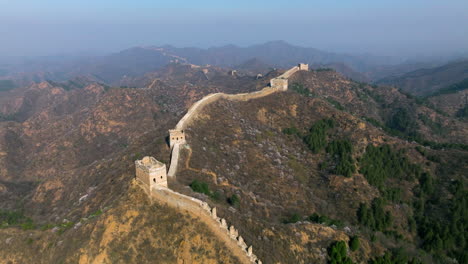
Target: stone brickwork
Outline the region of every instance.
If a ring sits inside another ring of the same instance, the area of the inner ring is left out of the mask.
[[[152,157],[145,157],[141,160],[135,161],[136,169],[136,178],[149,193],[151,197],[156,199],[178,209],[187,211],[199,217],[217,234],[226,242],[227,246],[233,250],[233,254],[240,258],[242,263],[248,263],[263,264],[253,252],[252,245],[248,246],[236,228],[232,225],[228,226],[227,221],[223,218],[218,217],[216,208],[211,208],[207,203],[195,198],[178,193],[169,189],[167,184],[166,169],[166,165],[158,161]],[[245,101],[266,96],[279,91],[286,91],[288,88],[288,78],[296,72],[300,70],[308,70],[308,64],[299,64],[276,78],[270,79],[270,87],[266,87],[262,90],[250,93],[232,94],[217,93],[208,95],[195,103],[178,123],[175,129],[169,130],[169,141],[172,152],[170,166],[168,175],[172,177],[176,175],[180,149],[186,142],[185,134],[184,130],[201,110],[207,105],[220,99],[226,99],[236,101]]]
[[[167,183],[166,166],[165,164],[158,161],[152,157],[147,156],[140,160],[135,160],[136,172],[136,179],[143,183],[150,191],[154,187],[168,187]]]
[[[309,69],[309,68],[308,64],[300,63],[298,66],[300,71],[301,70],[308,71]]]
[[[179,144],[175,144],[172,148],[171,156],[171,160],[168,173],[167,174],[168,177],[174,177],[177,170],[179,158],[180,148],[181,145]]]
[[[169,131],[169,140],[171,149],[175,144],[184,144],[186,143],[185,134],[184,130],[178,129],[172,129],[170,130]]]
[[[151,191],[151,196],[168,205],[191,213],[198,216],[212,228],[215,234],[220,234],[225,242],[238,249],[242,255],[243,263],[251,263],[260,264],[262,263],[254,253],[252,246],[248,246],[236,228],[232,225],[228,225],[226,219],[218,217],[216,207],[211,208],[207,203],[200,200],[174,191],[167,188],[159,187],[154,187]]]
[[[270,86],[273,88],[278,90],[279,91],[286,91],[288,88],[288,79],[280,78],[274,78],[270,80]]]

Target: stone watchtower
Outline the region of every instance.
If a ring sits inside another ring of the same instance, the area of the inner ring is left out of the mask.
[[[309,71],[307,70],[309,70],[309,66],[308,64],[300,63],[299,65],[298,63],[299,70]]]
[[[166,165],[163,163],[158,161],[152,157],[147,156],[140,160],[135,160],[136,172],[136,178],[141,182],[147,186],[151,192],[153,187],[168,187],[167,180]]]
[[[169,130],[169,141],[171,149],[176,143],[182,144],[186,144],[185,133],[183,130],[174,129],[170,129],[172,130]]]
[[[273,88],[275,88],[281,91],[286,91],[288,88],[288,80],[283,78],[274,78],[270,80],[270,86]]]

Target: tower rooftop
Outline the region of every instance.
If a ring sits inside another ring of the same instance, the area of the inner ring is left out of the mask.
[[[143,166],[149,170],[152,169],[156,169],[161,168],[165,166],[165,164],[155,159],[154,157],[147,156],[142,159],[143,160],[138,160],[136,161],[137,165]]]

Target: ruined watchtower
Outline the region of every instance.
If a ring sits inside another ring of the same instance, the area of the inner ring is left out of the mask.
[[[270,86],[279,90],[280,91],[286,91],[288,88],[288,80],[284,78],[274,78],[270,80]]]
[[[136,172],[136,178],[148,187],[150,191],[154,187],[168,187],[167,181],[166,168],[165,164],[156,160],[156,159],[152,157],[147,156],[140,160],[135,160]]]
[[[299,70],[309,71],[307,70],[309,70],[309,66],[308,64],[300,63],[299,65],[298,63]]]
[[[170,129],[172,130],[169,130],[169,141],[171,149],[176,143],[182,144],[186,144],[185,133],[183,130],[174,129]]]

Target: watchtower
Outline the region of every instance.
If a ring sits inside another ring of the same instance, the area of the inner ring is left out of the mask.
[[[136,178],[148,187],[149,187],[150,192],[153,187],[168,187],[167,178],[166,165],[152,157],[147,156],[140,160],[135,160],[136,172]]]
[[[308,64],[300,63],[299,65],[298,63],[299,70],[309,71],[307,70],[309,70],[309,66]]]
[[[186,144],[185,133],[183,130],[172,129],[170,130],[169,131],[169,141],[171,149],[176,143],[182,144]]]
[[[288,88],[288,81],[287,79],[279,78],[274,78],[270,80],[270,86],[273,88],[275,88],[281,91],[286,91]]]

